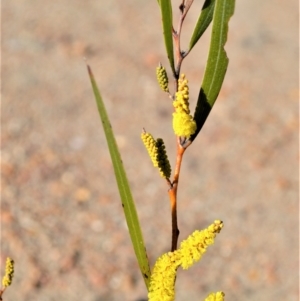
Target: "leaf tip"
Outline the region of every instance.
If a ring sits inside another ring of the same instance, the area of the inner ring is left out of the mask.
[[[91,67],[87,64],[86,64],[89,76],[91,79],[94,79],[94,76],[92,72]]]

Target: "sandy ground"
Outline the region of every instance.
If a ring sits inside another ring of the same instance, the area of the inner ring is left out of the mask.
[[[136,301],[146,297],[146,291],[136,263],[124,220],[110,159],[83,58],[91,65],[105,101],[129,177],[141,222],[151,264],[170,247],[170,214],[166,186],[150,163],[139,137],[143,126],[155,136],[164,138],[171,162],[175,161],[175,142],[171,126],[172,105],[156,85],[155,68],[159,61],[168,66],[162,38],[159,12],[156,1],[90,1],[37,1],[2,1],[2,143],[1,272],[7,255],[16,261],[14,284],[5,294],[4,301],[50,301],[54,300],[117,301],[121,300]],[[239,0],[230,27],[227,49],[230,63],[222,91],[201,133],[185,155],[179,190],[179,215],[180,241],[196,229],[202,229],[218,218],[224,221],[225,227],[203,260],[188,271],[179,271],[176,286],[178,300],[203,300],[210,291],[224,290],[229,301],[294,301],[298,300],[298,103],[298,1],[279,1]],[[191,105],[193,111],[206,60],[209,37],[207,33],[184,62],[183,69],[190,81]],[[186,45],[204,1],[195,1],[184,27],[182,44]]]

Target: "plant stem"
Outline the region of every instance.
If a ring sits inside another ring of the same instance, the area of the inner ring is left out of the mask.
[[[174,178],[173,182],[171,183],[169,191],[168,190],[170,200],[172,220],[172,236],[171,251],[175,251],[177,248],[178,238],[180,232],[178,228],[177,215],[177,190],[179,182],[179,177],[181,164],[184,152],[187,147],[190,143],[184,144],[185,141],[183,141],[177,136],[177,153],[175,169]],[[173,30],[173,36],[175,48],[175,57],[176,61],[175,68],[175,72],[173,73],[174,79],[174,83],[175,91],[178,92],[178,81],[180,73],[181,65],[183,60],[188,54],[181,51],[180,44],[180,37],[183,23],[187,13],[193,2],[193,0],[183,0],[179,8],[181,13],[177,29],[177,31]]]
[[[7,287],[4,287],[0,289],[0,301],[4,300],[2,298],[2,296],[3,294],[6,288]]]
[[[194,0],[184,0],[183,3],[184,1],[183,6],[184,4],[183,11],[183,19],[184,19],[188,12],[190,8],[193,3]]]
[[[172,225],[172,237],[171,248],[171,252],[175,251],[177,249],[177,245],[179,234],[178,224],[177,219],[177,207],[176,198],[177,190],[175,186],[173,188],[169,190],[170,203],[171,207]]]
[[[178,81],[180,73],[181,66],[183,59],[187,56],[188,52],[184,52],[181,50],[180,43],[180,39],[182,27],[185,18],[193,2],[193,0],[183,0],[180,6],[179,7],[181,14],[179,20],[178,27],[177,25],[177,30],[176,32],[173,27],[173,31],[173,36],[175,48],[175,56],[176,62],[175,67],[175,71],[173,75],[174,77],[174,83],[175,91],[179,90],[178,89]]]
[[[182,57],[180,45],[180,37],[182,25],[184,20],[183,15],[183,8],[182,10],[183,4],[182,5],[181,3],[180,8],[181,13],[179,21],[177,28],[177,30],[176,32],[173,28],[173,35],[175,50],[174,52],[175,56],[176,63],[175,64],[175,71],[173,75],[174,77],[174,81],[175,91],[179,90],[178,89],[178,82],[180,71],[181,66],[183,57]]]
[[[185,150],[186,149],[181,146],[179,137],[178,136],[177,143],[177,154],[175,167],[174,178],[172,185],[168,191],[170,200],[172,219],[172,238],[171,251],[175,251],[177,249],[177,245],[179,234],[180,232],[178,228],[177,215],[177,191],[178,187],[179,179],[181,164],[183,156]]]

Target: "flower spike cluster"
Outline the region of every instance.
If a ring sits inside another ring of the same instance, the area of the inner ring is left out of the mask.
[[[159,137],[156,141],[151,134],[144,132],[141,134],[141,138],[155,167],[158,167],[160,174],[163,178],[169,179],[171,174],[171,167],[166,153],[165,146],[163,140]]]
[[[217,233],[221,231],[223,224],[221,220],[217,220],[207,228],[201,231],[196,231],[185,240],[181,244],[179,249],[173,252],[169,252],[164,254],[158,258],[154,266],[151,277],[149,291],[148,295],[149,301],[173,301],[175,298],[175,282],[177,269],[180,265],[183,269],[187,269],[192,266],[195,262],[199,261],[209,245],[213,244]],[[224,295],[221,291],[217,293],[213,293],[208,296],[205,301],[224,301]]]
[[[173,105],[176,111],[173,114],[173,129],[176,135],[182,137],[188,138],[195,133],[197,127],[195,122],[193,118],[190,114],[189,103],[189,93],[188,82],[183,73],[178,81],[178,90],[175,95],[175,101],[173,101]]]
[[[8,257],[6,260],[5,274],[3,278],[2,279],[2,284],[4,288],[5,288],[11,285],[14,273],[14,261],[10,258]]]
[[[156,69],[156,74],[159,85],[164,92],[169,92],[168,83],[168,78],[167,73],[164,67],[160,64],[159,65]]]

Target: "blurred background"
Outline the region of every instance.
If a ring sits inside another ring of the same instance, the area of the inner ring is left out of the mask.
[[[23,1],[2,1],[2,137],[1,272],[7,255],[15,259],[15,279],[4,295],[4,300],[49,301],[53,300],[118,301],[138,301],[146,298],[146,290],[136,262],[125,222],[108,150],[86,69],[84,57],[91,66],[107,107],[131,185],[142,227],[151,266],[162,253],[169,250],[171,242],[171,222],[167,186],[153,167],[140,139],[142,128],[164,139],[172,166],[175,161],[175,141],[171,124],[172,105],[156,83],[155,69],[159,62],[168,67],[163,41],[158,1],[90,1]],[[298,300],[298,99],[298,1],[280,1],[238,0],[231,20],[226,48],[230,63],[221,93],[201,133],[185,154],[179,188],[179,213],[180,242],[196,229],[202,229],[217,219],[223,220],[225,227],[201,261],[188,271],[179,271],[176,284],[177,300],[203,300],[210,291],[224,290],[227,300],[265,301]],[[182,70],[189,80],[191,109],[193,113],[206,62],[211,27],[184,62]],[[187,44],[204,1],[195,1],[185,21],[182,36],[183,50]],[[179,1],[173,1],[174,24],[177,24]]]

